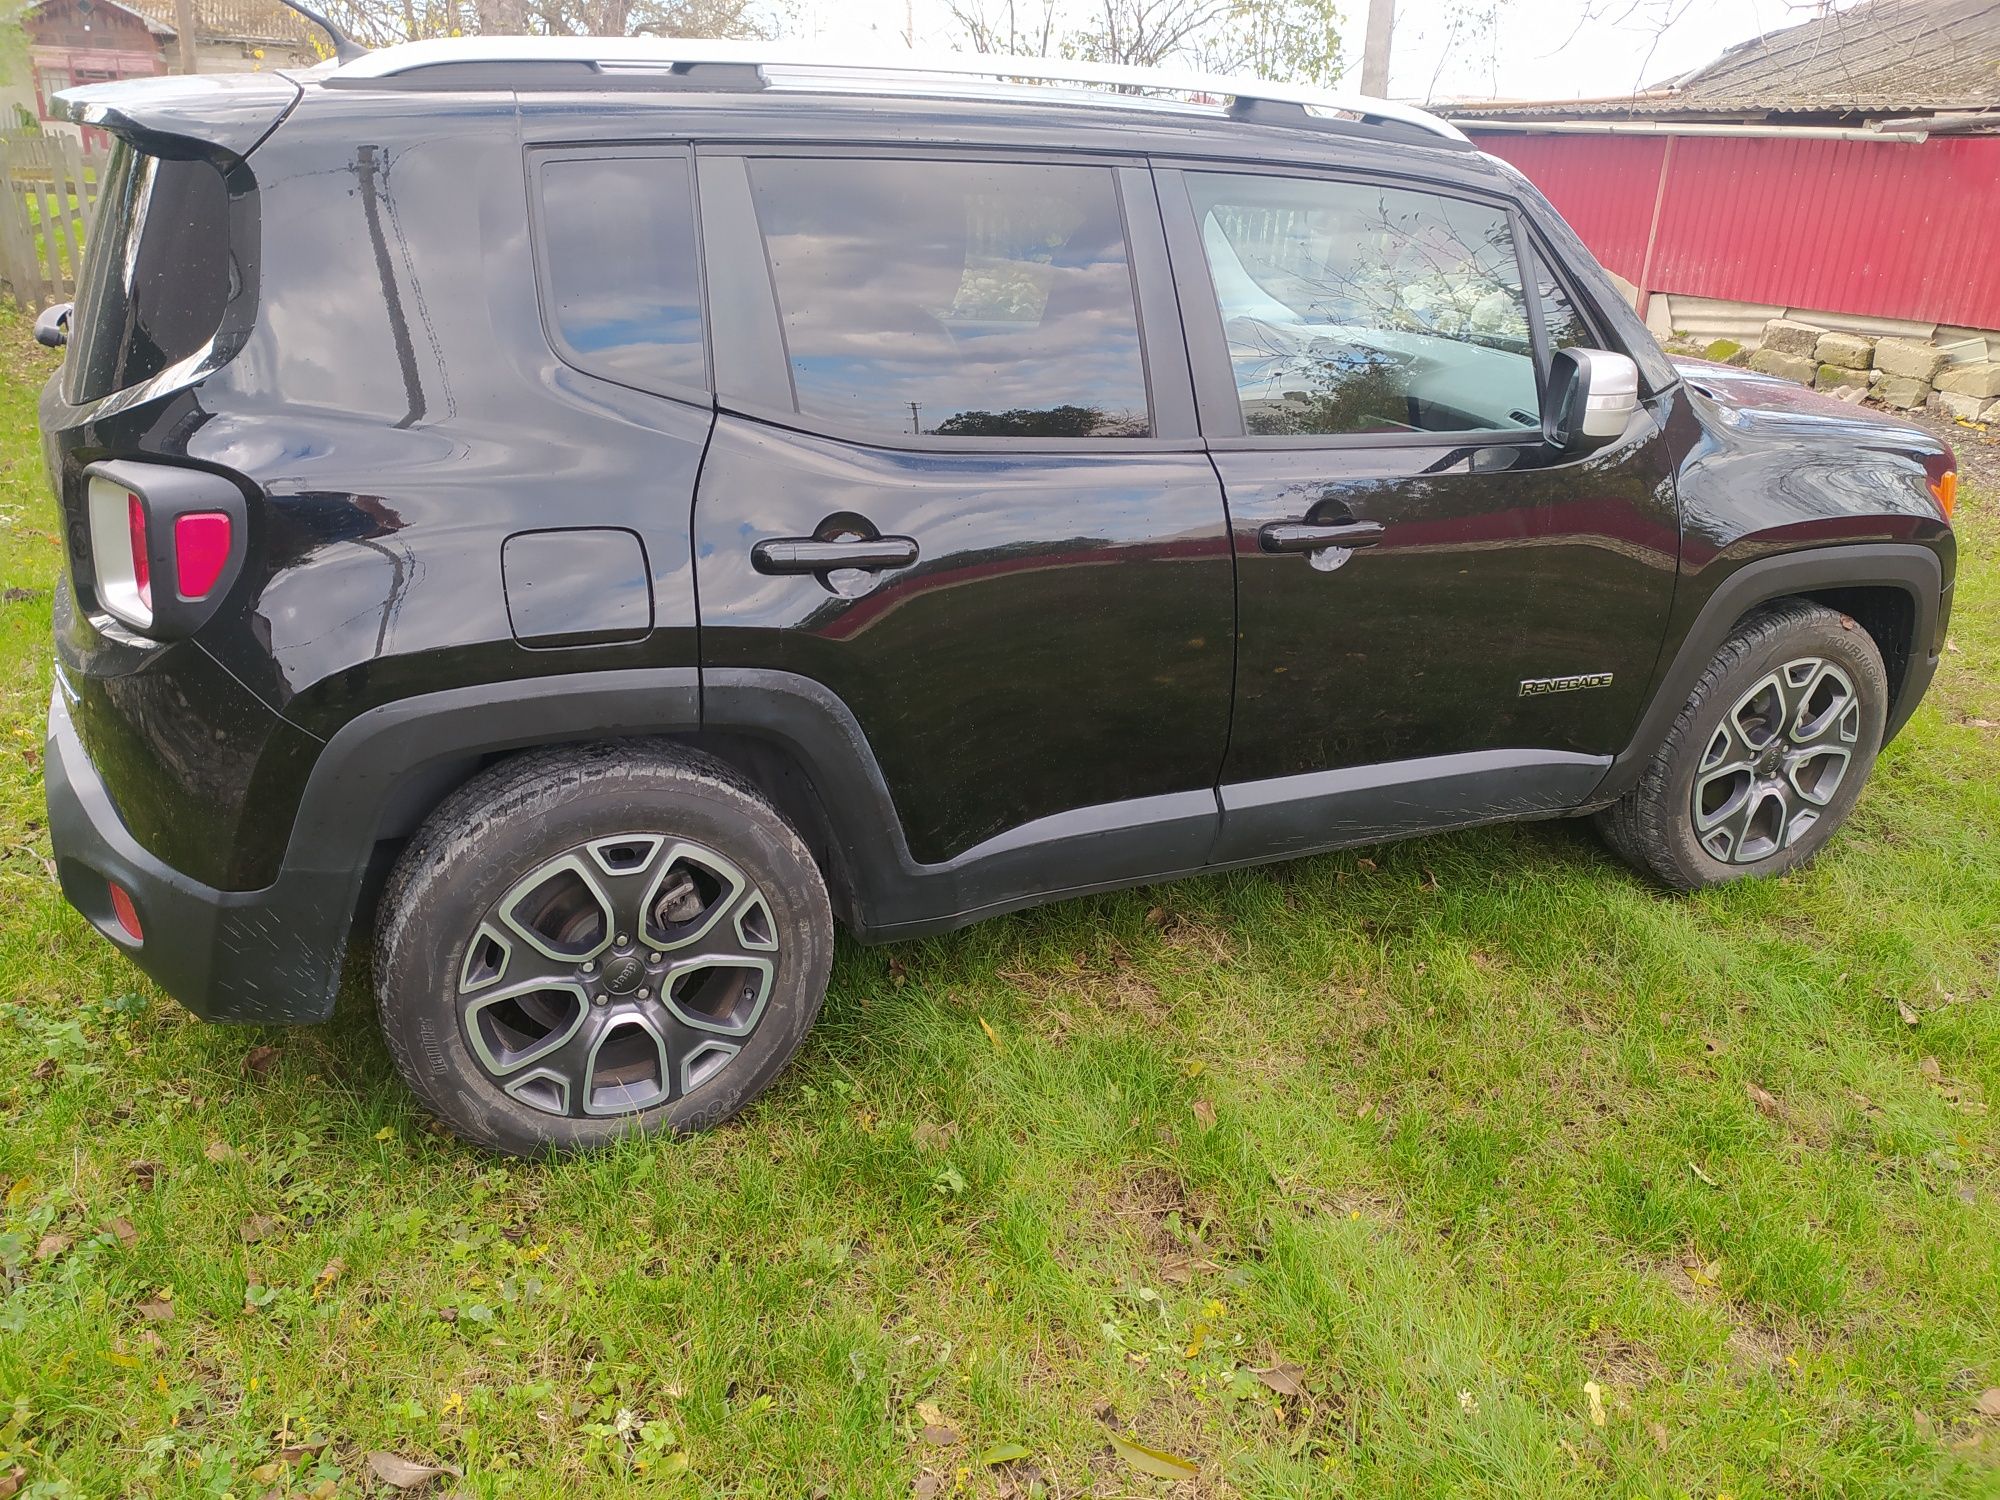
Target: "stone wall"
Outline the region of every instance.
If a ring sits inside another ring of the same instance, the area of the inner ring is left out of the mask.
[[[2000,422],[2000,360],[1951,363],[1949,354],[1930,341],[1897,337],[1871,338],[1855,333],[1822,329],[1795,319],[1777,318],[1765,323],[1761,343],[1747,354],[1734,344],[1724,351],[1721,341],[1708,348],[1709,355],[1803,384],[1851,402],[1871,399],[1885,406],[1908,410],[1927,406],[1967,422]]]

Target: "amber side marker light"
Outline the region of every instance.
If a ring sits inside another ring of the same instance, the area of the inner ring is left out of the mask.
[[[1929,488],[1937,501],[1946,520],[1951,520],[1954,516],[1957,494],[1957,476],[1955,470],[1946,470],[1943,474],[1929,484]]]

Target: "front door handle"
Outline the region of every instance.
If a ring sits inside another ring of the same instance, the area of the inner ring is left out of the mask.
[[[914,539],[900,535],[822,540],[814,538],[781,538],[759,541],[751,550],[753,569],[764,574],[816,574],[849,569],[873,571],[911,566],[919,557],[919,548]]]
[[[1350,549],[1375,545],[1386,533],[1384,524],[1370,521],[1345,520],[1335,522],[1285,521],[1266,524],[1259,531],[1261,550],[1272,554],[1310,553],[1332,547]]]

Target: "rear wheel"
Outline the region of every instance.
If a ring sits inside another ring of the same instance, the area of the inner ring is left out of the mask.
[[[1769,607],[1745,622],[1710,665],[1635,789],[1597,817],[1608,843],[1625,859],[1678,889],[1694,889],[1738,878],[1782,873],[1812,858],[1850,814],[1881,745],[1888,700],[1887,677],[1875,641],[1849,618],[1804,600],[1787,600]]]
[[[809,854],[788,823],[723,765],[677,746],[645,742],[530,754],[495,767],[446,800],[403,853],[384,899],[375,966],[382,1024],[399,1069],[417,1096],[456,1132],[476,1143],[515,1153],[586,1149],[628,1132],[703,1129],[733,1115],[776,1077],[817,1015],[830,966],[833,928],[824,885]]]

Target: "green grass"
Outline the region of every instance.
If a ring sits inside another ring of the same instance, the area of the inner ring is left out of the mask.
[[[1825,859],[1787,880],[1669,899],[1612,863],[1581,824],[1499,828],[1066,904],[916,945],[840,952],[824,1019],[794,1067],[744,1120],[700,1139],[633,1144],[592,1159],[537,1166],[485,1158],[431,1129],[396,1084],[360,994],[326,1028],[262,1033],[203,1026],[157,994],[57,898],[49,873],[38,770],[57,541],[33,429],[34,388],[45,371],[18,319],[0,320],[0,583],[35,592],[0,611],[0,1477],[20,1466],[24,1495],[365,1493],[374,1449],[457,1468],[465,1494],[948,1495],[1086,1495],[2000,1495],[2000,1426],[1975,1408],[2000,1378],[2000,1000],[2000,496],[1969,496],[1954,643],[1937,687]],[[1137,1473],[1107,1440],[1113,1430],[1199,1464],[1178,1488]],[[1253,1372],[1284,1365],[1304,1394],[1281,1395]],[[980,1458],[1009,1442],[1032,1456],[988,1467]]]

